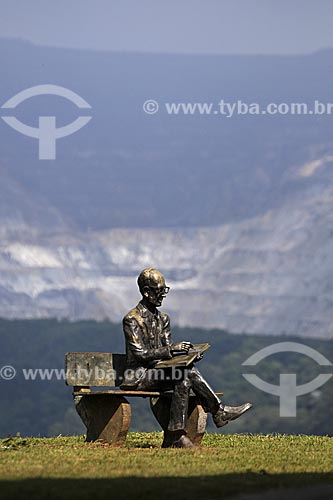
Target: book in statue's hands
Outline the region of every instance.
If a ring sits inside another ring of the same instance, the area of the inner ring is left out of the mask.
[[[171,359],[163,360],[158,361],[154,366],[154,368],[166,368],[175,366],[182,367],[187,367],[196,360],[199,360],[202,354],[211,347],[209,343],[204,343],[200,344],[194,344],[192,348],[185,354],[179,353],[174,355]]]

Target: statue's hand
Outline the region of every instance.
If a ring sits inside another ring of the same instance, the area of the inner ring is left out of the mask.
[[[184,351],[187,353],[193,345],[191,342],[183,341],[181,342],[175,343],[171,345],[171,351],[174,352],[180,352]]]

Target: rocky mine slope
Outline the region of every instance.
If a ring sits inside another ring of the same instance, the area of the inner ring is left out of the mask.
[[[234,332],[295,335],[328,338],[333,338],[333,212],[332,157],[328,156],[290,170],[285,180],[286,184],[295,186],[294,195],[280,207],[268,210],[264,215],[216,227],[184,229],[120,229],[72,234],[60,226],[53,235],[40,234],[38,228],[28,228],[22,220],[17,219],[16,238],[13,238],[14,221],[9,225],[7,237],[4,229],[0,248],[0,317],[33,317],[108,318],[118,321],[139,298],[135,281],[138,271],[147,266],[156,266],[166,274],[171,291],[163,306],[171,314],[173,322],[182,325],[224,328]]]

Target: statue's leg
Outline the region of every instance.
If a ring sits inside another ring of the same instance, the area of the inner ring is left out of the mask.
[[[187,375],[191,383],[192,388],[193,392],[197,395],[201,402],[202,406],[206,412],[213,414],[220,408],[221,401],[207,382],[196,367],[193,367],[187,371]]]
[[[170,417],[168,426],[168,430],[173,432],[178,431],[185,431],[187,426],[188,409],[189,399],[189,395],[191,387],[191,383],[185,373],[182,379],[174,382],[174,389],[173,394],[171,399],[170,410]]]
[[[131,420],[131,406],[123,396],[113,395],[99,394],[101,395],[78,395],[74,397],[74,401],[76,409],[87,429],[87,441],[92,441],[99,440],[114,445],[124,445]]]
[[[182,370],[182,377],[173,378],[173,371],[165,372],[165,377],[158,380],[154,369],[149,369],[146,374],[146,378],[141,381],[138,389],[143,390],[152,390],[167,391],[173,390],[173,393],[166,394],[157,398],[151,398],[150,403],[154,415],[164,431],[164,438],[162,447],[168,447],[174,442],[177,432],[185,431],[194,444],[200,444],[206,425],[206,414],[202,407],[198,398],[194,397],[189,398],[190,391],[192,384],[188,376],[188,370]]]
[[[198,398],[195,396],[189,396],[188,415],[186,429],[187,434],[191,441],[196,445],[200,445],[206,428],[207,414],[203,409]],[[168,429],[170,418],[171,394],[150,399],[151,408],[154,415],[164,432],[164,439],[162,445],[163,448],[171,446],[175,434]]]

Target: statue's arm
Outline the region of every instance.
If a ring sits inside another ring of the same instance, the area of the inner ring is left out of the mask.
[[[191,342],[185,341],[174,343],[172,341],[171,335],[170,320],[169,316],[165,313],[161,313],[162,317],[163,325],[163,333],[162,340],[163,344],[169,346],[171,351],[171,353],[188,352],[191,347],[193,347],[193,344]]]
[[[172,356],[170,346],[166,345],[162,347],[152,349],[145,345],[142,334],[141,328],[136,319],[132,317],[125,317],[123,321],[123,328],[127,343],[128,348],[129,348],[137,360],[144,365],[152,361],[163,359],[170,359]]]
[[[171,347],[172,343],[171,332],[170,324],[170,320],[169,316],[165,313],[161,313],[162,320],[163,324],[162,341],[163,345]]]

